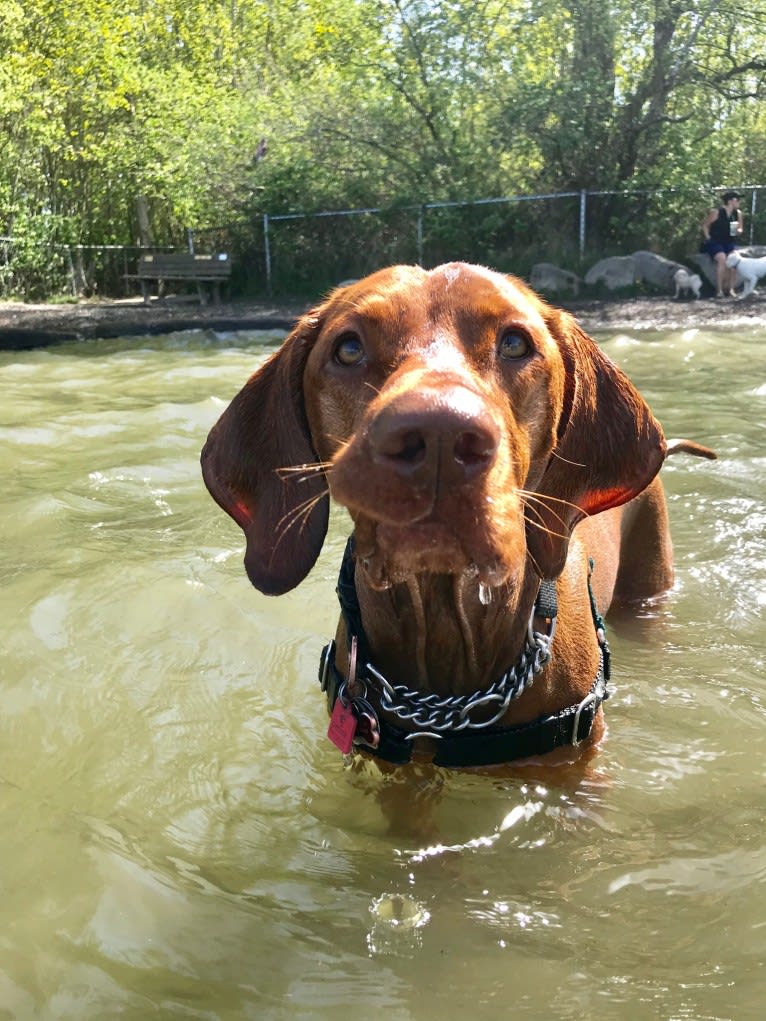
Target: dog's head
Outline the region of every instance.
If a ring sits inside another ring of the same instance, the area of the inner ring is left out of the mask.
[[[329,495],[348,508],[355,525],[357,553],[373,586],[384,587],[417,573],[459,574],[468,571],[492,586],[516,578],[529,556],[541,576],[556,577],[564,565],[571,530],[582,517],[624,503],[646,488],[665,457],[663,433],[637,391],[568,314],[549,307],[520,281],[480,267],[454,263],[427,272],[417,267],[392,267],[340,289],[300,321],[283,346],[246,384],[211,432],[202,455],[204,479],[216,501],[242,525],[247,537],[246,566],[253,585],[275,595],[298,584],[314,564],[326,531]]]
[[[739,252],[733,251],[727,255],[726,260],[726,264],[729,268],[733,268],[737,266],[741,261],[742,257]]]

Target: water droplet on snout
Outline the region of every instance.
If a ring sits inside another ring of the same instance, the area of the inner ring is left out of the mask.
[[[491,603],[492,595],[492,591],[490,587],[481,581],[478,592],[479,600],[482,605],[487,606]]]

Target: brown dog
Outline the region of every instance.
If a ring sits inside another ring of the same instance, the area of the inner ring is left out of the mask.
[[[667,453],[662,429],[637,391],[568,314],[547,306],[522,281],[458,262],[427,272],[417,267],[395,266],[338,290],[300,321],[279,351],[251,377],[212,430],[202,454],[203,477],[213,497],[241,526],[247,538],[246,570],[255,587],[276,596],[301,583],[318,556],[327,528],[329,495],[348,509],[355,525],[338,584],[342,610],[337,636],[324,653],[319,674],[332,711],[331,738],[346,752],[353,744],[393,763],[422,759],[449,766],[491,765],[548,755],[570,759],[600,740],[609,663],[598,610],[659,594],[673,583],[672,554],[663,489],[657,475]],[[677,448],[711,457],[713,452],[681,441]]]

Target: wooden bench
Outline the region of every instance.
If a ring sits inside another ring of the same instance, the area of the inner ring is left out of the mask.
[[[220,284],[229,279],[231,272],[231,261],[227,254],[199,255],[188,253],[159,253],[141,256],[138,261],[136,273],[126,275],[126,279],[136,279],[140,282],[144,302],[148,304],[151,298],[150,289],[151,282],[156,281],[158,286],[158,298],[163,298],[166,281],[195,281],[201,304],[207,303],[208,293],[201,285],[206,282],[212,285],[213,299],[215,303],[220,302]]]

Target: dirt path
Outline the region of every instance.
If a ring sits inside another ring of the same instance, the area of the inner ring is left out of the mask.
[[[207,328],[219,331],[246,329],[289,329],[295,320],[309,305],[298,302],[260,302],[242,301],[202,306],[195,302],[169,299],[164,302],[154,301],[148,306],[139,301],[86,301],[76,304],[54,305],[11,303],[0,303],[0,349],[23,349],[74,339],[154,334],[180,330]],[[561,303],[575,314],[585,331],[624,329],[634,330],[721,327],[766,326],[766,296],[756,295],[742,301],[706,299],[679,301],[666,297],[645,296],[626,299],[577,300]]]

